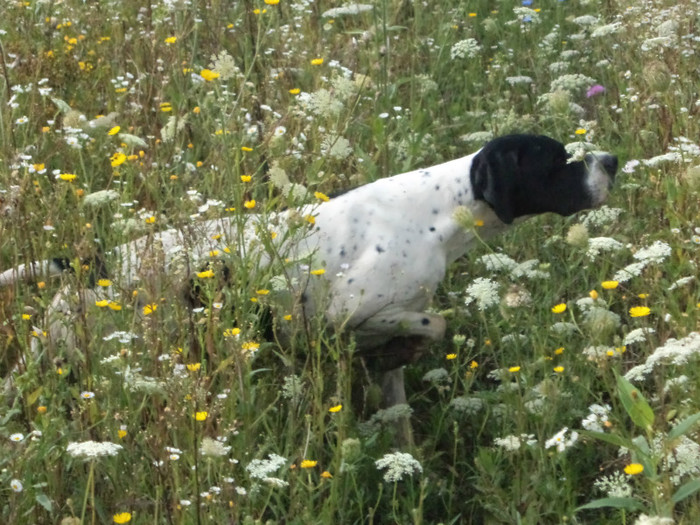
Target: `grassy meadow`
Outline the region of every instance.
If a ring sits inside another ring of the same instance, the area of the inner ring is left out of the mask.
[[[0,271],[38,258],[67,257],[77,270],[63,279],[88,288],[92,272],[80,264],[102,253],[109,269],[109,249],[150,232],[230,215],[243,227],[249,214],[274,212],[384,177],[472,153],[492,137],[515,132],[542,133],[568,144],[574,153],[594,148],[618,154],[621,168],[607,206],[571,217],[539,216],[481,244],[452,267],[432,307],[448,318],[448,337],[406,370],[409,405],[380,411],[376,384],[353,355],[352,334],[332,334],[319,319],[294,328],[292,342],[279,344],[265,309],[279,284],[274,266],[257,272],[255,260],[233,267],[227,286],[205,273],[196,277],[201,307],[187,309],[165,277],[131,291],[103,279],[112,300],[90,304],[74,346],[46,344],[44,312],[62,283],[57,279],[0,290],[0,370],[4,374],[0,420],[0,522],[11,524],[135,523],[139,524],[264,523],[468,523],[689,525],[700,523],[700,288],[697,275],[700,250],[700,2],[689,0],[466,0],[376,0],[364,5],[320,0],[133,0],[8,0],[0,9]],[[397,451],[394,436],[397,418],[410,412],[415,444]],[[292,322],[278,314],[272,326]],[[138,313],[143,296],[152,302]]]

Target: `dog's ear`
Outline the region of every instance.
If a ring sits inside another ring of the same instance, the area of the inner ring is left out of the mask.
[[[486,202],[493,210],[501,221],[507,224],[511,224],[515,218],[514,201],[514,191],[515,177],[518,170],[518,155],[517,150],[501,151],[481,151],[473,160],[470,172],[470,176],[475,198]]]

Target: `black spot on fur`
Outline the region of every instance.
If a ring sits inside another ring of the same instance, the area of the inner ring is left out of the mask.
[[[375,249],[378,253],[382,253],[386,251],[385,250],[382,246],[376,244]]]

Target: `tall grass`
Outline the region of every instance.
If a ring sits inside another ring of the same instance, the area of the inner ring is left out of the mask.
[[[294,327],[292,341],[282,344],[264,327],[283,263],[260,270],[254,259],[238,265],[227,282],[200,278],[199,309],[179,302],[177,284],[160,275],[135,290],[101,282],[112,303],[88,304],[74,345],[43,344],[44,312],[60,285],[57,281],[17,287],[3,295],[0,349],[6,386],[0,417],[0,519],[6,523],[520,523],[697,523],[700,519],[697,491],[700,473],[698,362],[700,216],[697,209],[700,184],[697,2],[483,1],[437,3],[378,0],[368,8],[324,14],[338,5],[322,0],[114,2],[10,1],[3,6],[0,137],[0,268],[47,257],[68,256],[78,271],[64,278],[86,289],[94,273],[80,263],[112,248],[140,235],[224,215],[234,216],[242,230],[250,213],[266,213],[380,178],[470,153],[490,137],[512,132],[546,133],[574,147],[589,143],[620,156],[624,166],[607,207],[570,218],[540,216],[475,250],[451,269],[433,307],[449,317],[449,338],[406,371],[416,446],[394,455],[395,411],[378,411],[377,388],[353,354],[352,335],[327,333],[320,319]],[[480,296],[477,277],[499,295]],[[143,318],[134,314],[145,297],[152,306]],[[274,324],[290,323],[279,310]]]

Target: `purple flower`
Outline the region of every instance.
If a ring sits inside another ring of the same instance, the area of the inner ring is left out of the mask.
[[[605,87],[599,84],[595,84],[589,88],[586,94],[587,98],[589,98],[605,93],[606,90]]]

